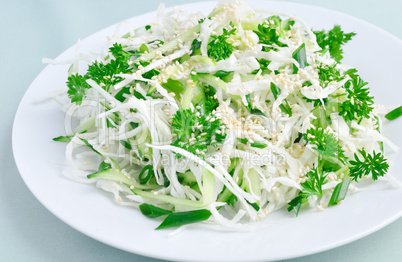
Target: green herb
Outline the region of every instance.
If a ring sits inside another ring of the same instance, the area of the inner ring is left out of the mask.
[[[322,190],[322,186],[324,183],[326,176],[322,174],[321,173],[317,168],[315,168],[307,173],[305,182],[301,183],[301,185],[303,189],[299,194],[298,196],[297,196],[288,203],[288,208],[286,209],[290,212],[293,211],[296,215],[297,216],[301,207],[303,202],[307,200],[308,197],[316,195],[317,196],[321,197],[323,192]]]
[[[169,78],[166,83],[162,83],[161,85],[169,92],[173,92],[178,98],[182,92],[183,92],[184,88],[183,84],[178,80],[174,80],[170,78]]]
[[[254,142],[249,144],[251,145],[249,146],[259,148],[263,149],[261,148],[266,148],[267,146],[267,144],[259,142]],[[250,141],[246,138],[237,138],[239,142],[243,144],[246,144]]]
[[[127,99],[126,98],[124,95],[129,95],[130,93],[130,87],[128,86],[126,87],[121,88],[121,89],[115,96],[115,97],[118,101],[123,102]]]
[[[395,119],[401,116],[402,116],[402,106],[401,106],[397,108],[396,108],[385,115],[385,118],[390,121]]]
[[[258,69],[252,72],[252,74],[257,74],[261,69],[262,73],[263,74],[268,74],[272,71],[268,69],[268,67],[271,62],[270,60],[265,59],[261,58],[263,59],[257,59],[258,62],[260,66],[260,69]]]
[[[330,66],[328,65],[324,65],[320,64],[317,68],[318,70],[318,74],[321,86],[325,87],[327,86],[329,82],[336,81],[342,81],[340,80],[344,79],[344,75],[341,75],[339,71],[336,68],[337,63],[334,64]]]
[[[373,180],[377,180],[379,176],[384,176],[388,170],[389,165],[384,157],[381,152],[376,154],[374,150],[372,154],[368,154],[363,148],[362,150],[358,150],[361,156],[362,160],[361,161],[359,157],[356,153],[354,154],[355,160],[350,161],[350,165],[349,170],[351,178],[356,181],[362,178],[362,176],[366,176],[371,174]]]
[[[101,153],[94,148],[86,139],[80,138],[79,138],[83,143],[84,141],[84,144],[97,154],[102,157],[104,157]]]
[[[331,198],[329,202],[328,207],[338,204],[340,201],[344,200],[348,191],[349,185],[351,181],[351,179],[349,178],[347,178],[338,184],[336,186],[331,196]]]
[[[150,164],[148,165],[147,165],[143,168],[138,177],[141,185],[145,184],[150,180],[152,176],[154,176],[153,166]]]
[[[286,99],[284,99],[283,103],[278,107],[282,110],[281,111],[287,114],[291,117],[292,115],[292,111]],[[271,83],[270,87],[272,92],[275,99],[276,100],[280,94],[281,93],[281,89],[272,82]]]
[[[112,168],[111,164],[107,163],[104,161],[102,161],[99,166],[98,171],[98,172],[101,171],[108,169],[111,169]]]
[[[82,100],[85,96],[85,90],[91,88],[91,86],[86,82],[87,78],[83,76],[77,74],[75,75],[69,75],[67,83],[68,89],[67,93],[69,98],[70,98],[72,103],[76,103],[77,105],[81,105],[82,101]]]
[[[60,136],[53,138],[53,141],[62,142],[70,142],[71,140],[74,136],[75,135],[70,135],[68,136]]]
[[[252,114],[266,116],[260,109],[256,108],[255,108],[252,106],[250,94],[248,94],[244,97],[246,97],[246,100],[248,104],[246,107],[248,111]]]
[[[285,31],[289,31],[295,22],[295,21],[289,19],[284,21],[278,16],[271,16],[261,24],[258,25],[258,30],[254,31],[259,38],[259,43],[271,46],[273,47],[264,46],[261,50],[267,52],[271,50],[277,51],[277,47],[287,47],[287,45],[281,42],[279,38],[285,38]]]
[[[298,67],[295,65],[293,65],[293,74],[297,74],[299,68],[303,68],[307,66],[307,59],[306,52],[305,43],[303,43],[292,53],[292,57],[299,63],[299,67]]]
[[[236,29],[232,23],[229,24],[232,26],[232,29],[230,30],[223,28],[223,32],[222,34],[218,36],[214,35],[211,35],[207,50],[208,54],[208,56],[216,60],[217,61],[223,60],[227,58],[229,58],[233,51],[233,45],[227,41],[228,38],[235,33]]]
[[[329,51],[330,55],[334,59],[339,62],[343,59],[343,51],[342,46],[352,39],[352,37],[356,35],[355,33],[344,33],[339,25],[335,25],[331,30],[327,31],[321,30],[323,31],[314,31],[317,41],[318,45],[321,47],[323,51]]]
[[[338,140],[334,134],[326,132],[323,128],[319,127],[315,128],[309,128],[303,138],[310,144],[314,146],[313,149],[317,151],[324,157],[332,157],[337,159],[344,163],[347,158],[344,153],[340,145]]]
[[[164,220],[156,229],[162,229],[174,227],[178,227],[183,225],[195,223],[207,220],[212,214],[209,210],[203,209],[199,209],[201,210],[196,210],[183,212],[179,212],[173,213],[168,215]]]
[[[139,205],[140,210],[142,214],[150,218],[155,218],[173,213],[172,211],[160,208],[146,203],[142,203],[144,204]]]
[[[368,118],[373,108],[374,101],[372,95],[370,97],[369,88],[364,88],[368,83],[363,81],[359,76],[355,74],[351,74],[352,79],[345,83],[345,88],[347,92],[347,99],[340,106],[340,110],[339,114],[347,121],[355,120],[359,121],[363,118]]]
[[[132,146],[131,145],[128,141],[124,140],[120,140],[120,142],[126,149],[131,150],[132,150]]]
[[[232,73],[234,71],[230,71],[218,70],[218,71],[214,73],[214,76],[218,77],[222,79],[226,77]]]
[[[199,41],[196,39],[194,39],[192,43],[191,47],[190,51],[191,50],[190,56],[201,54],[200,48],[201,46],[201,41]]]
[[[211,108],[207,108],[204,103],[204,106],[197,106],[200,108],[193,111],[190,109],[179,109],[173,117],[172,126],[174,135],[176,133],[176,140],[171,144],[180,147],[188,151],[203,157],[206,152],[209,145],[216,146],[223,143],[226,134],[222,132],[224,126],[219,119],[212,115]]]

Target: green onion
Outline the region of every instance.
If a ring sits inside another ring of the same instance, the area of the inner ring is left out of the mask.
[[[139,175],[139,178],[140,184],[146,184],[150,179],[154,173],[153,170],[153,166],[149,164],[150,165],[146,165],[142,170]],[[144,175],[145,173],[145,177]]]
[[[129,150],[133,149],[132,148],[131,144],[127,141],[125,140],[120,140],[120,142],[123,146]]]
[[[82,141],[83,141],[86,146],[87,146],[93,151],[99,155],[99,156],[104,157],[101,153],[94,148],[86,139],[80,138],[78,138]]]
[[[220,78],[221,78],[221,79],[231,74],[233,71],[229,71],[219,70],[213,75]]]
[[[249,144],[253,147],[259,148],[263,149],[261,148],[266,148],[267,146],[268,145],[260,142],[254,142]],[[246,138],[237,138],[239,142],[241,142],[243,144],[247,144],[249,140]]]
[[[292,57],[299,63],[299,68],[298,67],[294,65],[293,66],[293,73],[297,75],[298,69],[301,68],[303,68],[307,66],[307,59],[306,52],[305,43],[303,43],[293,52]]]
[[[71,135],[67,136],[60,136],[53,138],[53,141],[60,142],[70,142],[72,138],[75,135]]]
[[[103,160],[99,166],[98,171],[102,171],[106,169],[110,169],[112,168],[111,164],[107,163],[104,161]]]
[[[163,229],[173,227],[178,227],[183,225],[195,223],[207,220],[212,214],[209,210],[205,209],[199,209],[201,210],[197,210],[182,212],[173,213],[168,215],[165,219],[156,229]]]
[[[345,198],[348,191],[349,185],[351,181],[351,178],[347,178],[336,186],[329,202],[328,207],[338,204],[339,202]]]
[[[390,121],[395,119],[401,116],[402,114],[402,106],[401,106],[397,108],[396,108],[385,115],[385,118]]]
[[[281,110],[283,112],[287,114],[291,117],[292,115],[292,111],[286,99],[284,101],[279,107]],[[278,96],[281,92],[281,89],[278,87],[272,82],[271,83],[270,87],[272,92],[275,99],[276,100]]]
[[[172,212],[172,211],[160,208],[149,204],[144,203],[140,205],[139,206],[140,210],[142,213],[144,215],[150,218],[154,218],[169,214],[173,213]]]

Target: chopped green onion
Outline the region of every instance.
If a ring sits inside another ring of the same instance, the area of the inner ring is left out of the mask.
[[[178,227],[183,225],[195,223],[207,220],[212,214],[209,210],[205,209],[199,209],[201,210],[196,210],[183,212],[179,212],[173,213],[168,215],[165,219],[156,229],[162,229],[174,227]]]
[[[385,115],[385,118],[390,121],[395,119],[401,116],[402,116],[402,106],[401,106],[397,108],[396,108]]]
[[[140,210],[142,213],[144,215],[150,218],[154,218],[169,214],[173,213],[172,212],[172,211],[160,208],[149,204],[144,203],[140,205],[139,206]]]
[[[336,187],[335,187],[328,205],[328,207],[338,204],[341,200],[344,200],[348,191],[349,185],[351,181],[351,178],[348,178],[336,185]]]

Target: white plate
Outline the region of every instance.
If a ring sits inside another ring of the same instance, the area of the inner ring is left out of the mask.
[[[139,211],[133,208],[117,206],[109,195],[97,189],[93,185],[79,184],[62,177],[60,163],[64,158],[65,144],[53,142],[51,138],[64,134],[64,116],[56,102],[50,101],[43,103],[36,103],[39,97],[64,85],[67,77],[67,66],[48,66],[42,71],[29,88],[22,100],[15,118],[13,133],[13,149],[16,162],[22,177],[29,188],[41,203],[63,221],[84,234],[112,246],[131,252],[152,257],[175,260],[210,261],[252,261],[285,259],[319,252],[345,244],[374,232],[400,217],[402,212],[402,189],[392,189],[362,192],[348,197],[345,203],[322,212],[302,210],[298,218],[286,211],[274,213],[256,225],[256,232],[219,232],[196,228],[191,228],[171,238],[167,238],[167,234],[171,230],[154,230],[159,221],[149,219],[141,215]],[[399,86],[400,66],[402,59],[402,44],[400,40],[375,26],[347,15],[321,8],[293,3],[256,1],[251,4],[259,8],[279,10],[299,16],[315,29],[330,28],[335,24],[341,24],[346,33],[352,31],[359,33],[345,48],[345,63],[356,66],[365,80],[369,82],[378,103],[396,106],[401,104],[402,90]],[[87,52],[101,48],[106,36],[114,33],[114,25],[89,37],[81,42],[82,50]],[[399,134],[402,126],[400,119],[385,126],[385,134],[398,145],[402,145],[402,139]],[[203,2],[183,6],[188,10],[208,13],[216,3]],[[144,25],[154,19],[156,13],[149,13],[130,19],[131,24],[138,26]],[[402,170],[402,160],[400,154],[391,171],[401,182],[402,176],[397,170]],[[74,46],[59,56],[57,60],[65,60],[73,56]]]

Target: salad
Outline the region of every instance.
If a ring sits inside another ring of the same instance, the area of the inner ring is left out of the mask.
[[[241,228],[246,222],[260,220],[276,210],[285,209],[297,216],[303,209],[314,208],[320,210],[337,205],[350,193],[359,191],[361,181],[392,180],[388,173],[389,164],[384,155],[384,147],[396,152],[398,148],[380,133],[384,115],[389,121],[402,115],[400,107],[388,113],[389,109],[375,104],[367,83],[360,77],[357,69],[343,64],[343,46],[355,36],[355,32],[345,33],[338,24],[329,30],[314,31],[302,20],[294,16],[274,11],[253,10],[245,1],[221,1],[208,15],[194,14],[178,9],[166,11],[163,4],[159,7],[156,20],[150,24],[131,30],[123,35],[109,37],[104,50],[94,56],[77,52],[71,63],[64,93],[55,97],[62,104],[67,116],[72,118],[72,132],[53,140],[67,143],[65,176],[83,183],[95,183],[97,187],[112,193],[118,204],[138,207],[145,216],[162,221],[157,229],[181,226],[205,221],[231,228]]]

